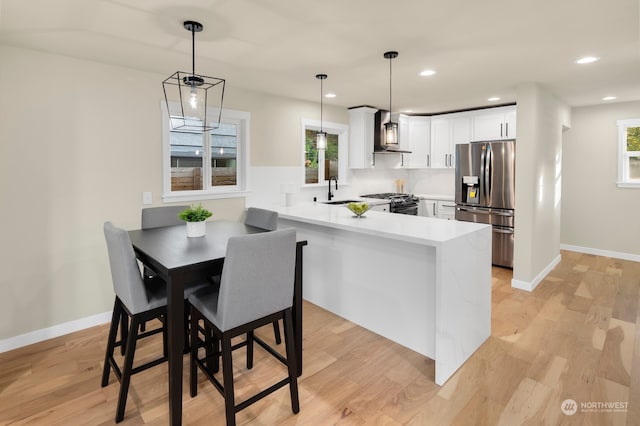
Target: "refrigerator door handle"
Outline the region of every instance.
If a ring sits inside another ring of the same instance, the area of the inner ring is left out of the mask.
[[[484,167],[485,185],[485,194],[486,196],[485,201],[486,205],[490,205],[489,200],[491,200],[491,166],[493,157],[490,145],[487,145],[485,163]]]
[[[493,226],[493,232],[504,234],[514,234],[514,230],[511,228],[505,228]]]
[[[481,151],[480,160],[480,184],[481,182],[480,189],[481,189],[480,196],[480,204],[485,205],[487,204],[486,199],[486,178],[484,177],[485,173],[485,166],[486,148],[486,144]]]
[[[488,210],[479,209],[475,208],[457,207],[458,211],[463,211],[472,213],[476,213],[488,215],[492,214],[492,212]]]
[[[459,206],[456,208],[460,211],[490,215],[502,216],[507,217],[513,217],[514,213],[511,211],[502,211],[498,210],[484,209],[473,207],[467,207]]]

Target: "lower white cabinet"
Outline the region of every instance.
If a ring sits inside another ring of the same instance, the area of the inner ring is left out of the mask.
[[[432,199],[420,199],[418,207],[418,216],[432,217],[450,220],[455,219],[455,202],[453,201],[438,200]]]
[[[426,217],[437,217],[438,212],[437,211],[437,205],[438,201],[429,199],[420,199],[418,206],[418,215]]]
[[[451,201],[437,201],[437,217],[442,219],[453,220],[455,219],[455,202]]]

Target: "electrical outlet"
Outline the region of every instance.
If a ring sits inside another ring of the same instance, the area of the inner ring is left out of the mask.
[[[142,201],[144,205],[151,205],[152,203],[152,192],[143,192],[142,197]]]

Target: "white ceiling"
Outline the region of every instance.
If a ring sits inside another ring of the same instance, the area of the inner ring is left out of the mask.
[[[343,106],[369,105],[389,108],[389,61],[383,58],[384,51],[397,50],[400,54],[393,62],[393,111],[438,112],[489,105],[489,96],[501,96],[500,103],[515,102],[515,87],[522,82],[536,82],[545,86],[572,107],[602,103],[601,98],[612,94],[619,101],[640,100],[640,0],[241,0],[0,0],[0,43],[108,63],[158,73],[158,91],[162,77],[191,69],[191,34],[181,26],[186,19],[202,22],[205,31],[196,34],[196,73],[227,79],[228,89],[239,87],[319,102],[320,86],[314,74],[327,73],[324,90],[338,95],[325,103]],[[589,65],[577,65],[573,61],[588,54],[601,59]],[[433,77],[421,77],[417,74],[428,67],[437,71]]]

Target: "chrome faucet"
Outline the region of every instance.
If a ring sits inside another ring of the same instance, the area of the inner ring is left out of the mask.
[[[333,197],[333,193],[331,191],[331,181],[334,180],[335,182],[335,189],[337,192],[338,186],[338,181],[336,177],[332,176],[331,176],[328,181],[328,198],[329,202]]]

